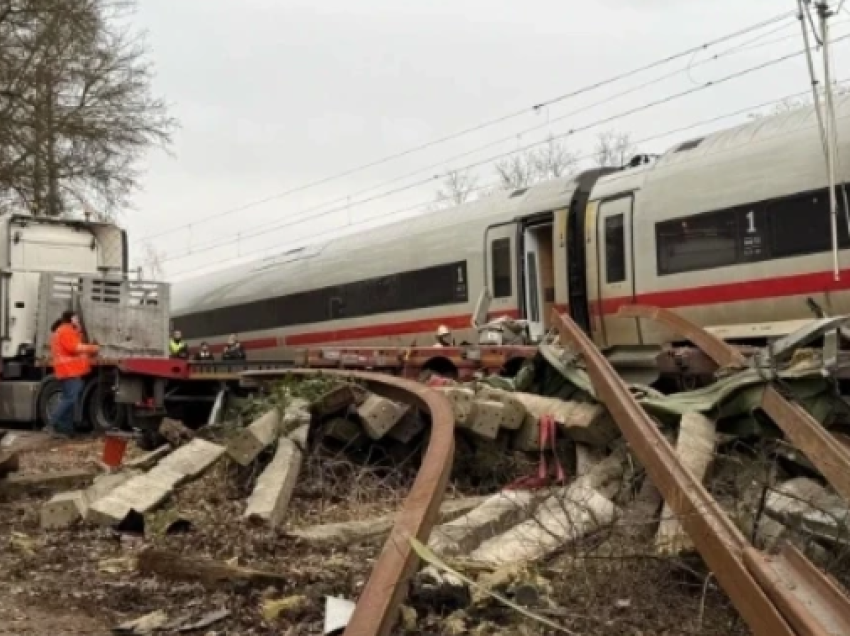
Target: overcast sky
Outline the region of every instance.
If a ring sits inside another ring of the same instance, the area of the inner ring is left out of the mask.
[[[798,21],[790,18],[647,72],[534,112],[534,105],[769,19],[795,7],[796,0],[524,0],[141,0],[136,22],[145,30],[157,74],[154,90],[169,102],[180,124],[170,156],[158,151],[150,153],[135,208],[124,213],[135,256],[142,253],[148,240],[165,258],[167,276],[176,279],[243,258],[260,256],[373,219],[372,223],[422,212],[440,183],[408,187],[426,179],[598,121],[799,50],[802,44]],[[630,132],[635,140],[656,138],[639,146],[642,151],[660,152],[677,141],[746,121],[742,114],[663,137],[664,133],[807,90],[808,81],[804,59],[800,57],[573,135],[568,142],[577,153],[588,154],[599,131],[610,129]],[[526,113],[501,124],[322,185],[285,196],[287,191],[522,109]],[[836,77],[850,80],[850,38],[834,45]],[[850,12],[833,18],[835,37],[850,34]],[[623,91],[671,74],[664,80],[592,108],[587,107]],[[493,180],[492,169],[476,168],[482,186]]]

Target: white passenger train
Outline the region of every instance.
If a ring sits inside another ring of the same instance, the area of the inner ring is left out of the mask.
[[[532,336],[541,336],[550,326],[552,308],[568,313],[603,347],[653,343],[672,337],[657,326],[614,316],[622,304],[637,303],[671,308],[731,340],[781,335],[813,316],[806,300],[811,298],[829,313],[850,313],[850,238],[843,208],[838,223],[840,277],[834,275],[828,180],[814,108],[805,108],[678,144],[653,162],[615,170],[596,170],[489,197],[474,202],[285,253],[277,257],[178,283],[173,288],[174,324],[193,342],[222,343],[229,333],[238,333],[252,357],[276,357],[286,348],[320,345],[429,345],[438,324],[452,327],[456,341],[476,341],[470,320],[483,289],[491,294],[490,318],[504,315],[528,319]],[[839,185],[850,178],[850,96],[837,98]]]

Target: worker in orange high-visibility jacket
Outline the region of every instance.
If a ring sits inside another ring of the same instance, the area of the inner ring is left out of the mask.
[[[84,377],[89,374],[91,367],[89,356],[98,354],[99,346],[82,342],[81,329],[78,315],[72,311],[65,311],[54,326],[54,332],[51,344],[52,362],[55,376],[60,381],[62,388],[61,401],[51,414],[47,432],[57,436],[71,436],[74,431],[73,416],[84,386]]]

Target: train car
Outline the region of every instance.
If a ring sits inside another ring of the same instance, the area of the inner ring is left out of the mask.
[[[514,218],[535,219],[539,214],[566,207],[583,208],[589,194],[590,178],[563,178],[528,189],[499,194],[455,208],[442,210],[398,223],[289,251],[279,256],[218,273],[174,284],[174,323],[193,344],[202,339],[219,344],[231,333],[238,333],[252,357],[280,357],[285,349],[327,344],[418,346],[433,344],[435,329],[442,323],[452,329],[455,342],[474,342],[477,335],[470,318],[486,281],[495,290],[489,317],[520,317],[526,304],[523,287],[515,283],[518,254],[498,238]],[[552,306],[555,282],[550,278],[541,292]],[[541,249],[552,255],[550,218]],[[495,241],[492,258],[485,258],[484,239]]]
[[[278,357],[288,348],[331,344],[401,346],[430,344],[438,324],[453,328],[456,341],[475,341],[472,317],[482,298],[490,319],[503,316],[527,319],[532,337],[542,337],[550,327],[552,308],[568,313],[603,347],[657,344],[673,337],[658,327],[615,316],[622,304],[641,303],[673,308],[731,341],[782,335],[812,317],[809,298],[829,312],[850,314],[850,219],[842,207],[839,225],[839,277],[834,277],[827,178],[823,147],[814,110],[811,106],[677,144],[653,162],[637,161],[623,169],[600,169],[542,183],[341,238],[292,250],[276,257],[175,284],[173,291],[174,322],[194,344],[202,339],[221,345],[229,333],[238,333],[253,357]],[[836,98],[838,153],[837,181],[842,185],[850,175],[850,96]]]
[[[814,108],[804,108],[676,145],[646,169],[608,175],[596,183],[586,213],[586,240],[589,257],[586,267],[594,339],[602,346],[662,341],[672,337],[649,324],[614,317],[621,305],[635,303],[670,308],[730,341],[752,341],[786,334],[813,318],[809,298],[831,314],[850,313],[850,213],[845,208],[844,185],[850,176],[850,98],[844,96],[836,100],[839,210],[837,254],[832,249],[829,188],[824,153]],[[833,265],[837,255],[838,275]]]

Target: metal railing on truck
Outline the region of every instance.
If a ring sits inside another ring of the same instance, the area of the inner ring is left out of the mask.
[[[106,359],[147,356],[167,356],[170,306],[170,285],[162,282],[131,280],[115,277],[70,273],[42,273],[40,281],[35,340],[37,358],[50,357],[50,329],[55,320],[66,310],[76,310],[81,317],[88,340],[101,345],[100,357]]]

